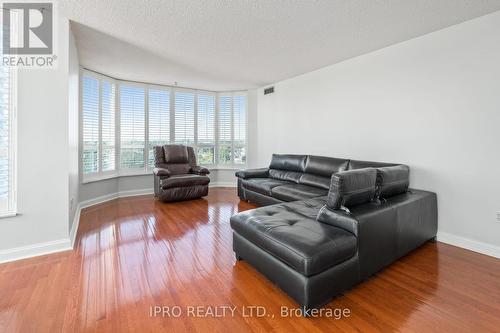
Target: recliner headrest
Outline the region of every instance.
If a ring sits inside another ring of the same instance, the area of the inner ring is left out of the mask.
[[[188,153],[187,146],[183,145],[166,145],[164,146],[163,146],[165,157],[165,162],[168,163],[188,163]]]
[[[361,169],[351,170],[337,173],[332,175],[330,189],[328,195],[327,204],[328,208],[335,210],[340,209],[342,206],[347,207],[351,207],[372,201],[376,192],[376,186],[377,170],[374,168],[365,168]]]
[[[409,167],[406,165],[397,165],[399,166],[394,166],[377,168],[377,193],[378,197],[385,198],[393,196],[407,192],[409,187]]]

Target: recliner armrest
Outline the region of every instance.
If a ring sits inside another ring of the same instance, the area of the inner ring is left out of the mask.
[[[157,167],[153,169],[153,173],[154,175],[162,178],[167,178],[171,176],[170,171],[164,168],[159,168]]]
[[[240,170],[235,173],[236,177],[244,179],[253,178],[267,178],[269,175],[269,168],[260,168],[256,169],[252,169]]]
[[[191,169],[192,173],[199,175],[206,175],[210,174],[210,172],[207,168],[200,166],[196,166]]]

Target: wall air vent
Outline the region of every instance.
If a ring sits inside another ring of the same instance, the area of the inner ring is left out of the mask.
[[[264,91],[264,95],[265,95],[269,94],[274,93],[274,85],[273,87],[265,88]]]

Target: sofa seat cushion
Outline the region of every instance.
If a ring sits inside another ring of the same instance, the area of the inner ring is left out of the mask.
[[[315,201],[302,201],[300,206],[295,203],[287,203],[264,207],[239,213],[231,217],[231,225],[234,231],[271,255],[285,263],[304,276],[310,276],[321,272],[354,256],[356,252],[357,242],[354,235],[342,229],[318,222],[314,219],[313,210],[316,215],[323,200]],[[313,215],[310,219],[308,215]]]
[[[321,196],[324,196],[328,194],[328,190],[323,189],[311,186],[300,184],[288,184],[286,185],[281,185],[273,188],[271,192],[273,197],[285,201],[292,201],[308,199]]]
[[[260,193],[266,195],[271,196],[271,192],[274,187],[291,183],[283,180],[272,179],[270,178],[252,178],[250,179],[245,179],[242,184],[244,188],[252,191]]]
[[[210,178],[206,176],[191,174],[184,174],[182,175],[175,175],[165,179],[162,179],[160,183],[162,189],[166,189],[180,187],[186,187],[200,185],[208,185],[210,181]]]

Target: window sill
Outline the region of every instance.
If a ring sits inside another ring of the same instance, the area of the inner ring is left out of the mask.
[[[17,216],[19,214],[16,212],[4,212],[6,213],[1,213],[0,215],[0,219],[6,218],[13,217]]]
[[[117,174],[110,174],[106,175],[94,176],[84,177],[81,183],[86,184],[92,183],[104,180],[113,179],[122,177],[141,176],[145,176],[152,175],[152,169],[146,171],[137,171],[125,172]],[[223,170],[231,171],[235,171],[240,170],[246,168],[246,165],[230,165],[224,166],[226,165],[212,166],[206,166],[200,165],[207,168],[211,171],[225,171]]]

